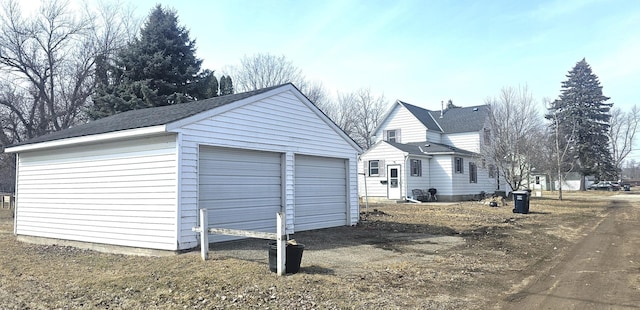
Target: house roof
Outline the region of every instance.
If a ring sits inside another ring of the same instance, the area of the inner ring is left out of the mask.
[[[472,156],[477,154],[472,152],[461,149],[448,145],[439,143],[427,142],[419,142],[405,143],[407,144],[386,141],[385,142],[398,149],[411,155],[426,155],[449,154],[455,154]]]
[[[445,133],[457,133],[478,131],[482,129],[489,111],[488,105],[482,105],[467,107],[454,107],[448,108],[442,111],[432,111],[401,101],[397,102],[402,105],[420,121],[424,124],[427,129]]]
[[[478,131],[483,128],[489,112],[489,105],[478,105],[480,106],[462,107],[455,107],[444,110],[443,117],[440,119],[440,112],[430,112],[435,118],[442,128],[444,133],[456,133]],[[433,115],[434,113],[438,113],[437,116]]]
[[[168,124],[197,114],[212,109],[222,106],[290,84],[285,84],[252,91],[178,104],[166,106],[134,110],[124,112],[59,131],[48,134],[12,145],[11,147],[85,136],[119,131],[124,130],[142,128]]]
[[[431,114],[431,111],[419,107],[402,101],[397,101],[402,105],[411,113],[430,130],[441,131],[442,130]]]

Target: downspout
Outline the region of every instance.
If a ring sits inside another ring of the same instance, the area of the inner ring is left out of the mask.
[[[405,181],[402,187],[405,191],[405,199],[409,198],[408,197],[408,187],[407,189],[408,184],[408,180],[407,171],[406,167],[407,167],[408,156],[405,152],[404,158],[404,162],[403,169],[404,170],[403,177],[405,180]]]
[[[368,198],[367,179],[367,175],[366,170],[367,168],[363,166],[363,173],[362,173],[364,181],[365,193],[365,214],[368,214]],[[361,162],[361,157],[362,156],[358,155],[358,162]],[[359,171],[358,174],[360,174]]]
[[[18,199],[19,201],[18,197],[19,191],[18,193],[19,183],[19,179],[20,153],[16,153],[16,158],[15,160],[16,164],[15,171],[16,169],[15,176],[14,201],[13,210],[14,231],[14,236],[17,236],[17,229],[18,227],[17,222],[18,216],[17,218]],[[11,211],[11,200],[10,198],[9,208]]]

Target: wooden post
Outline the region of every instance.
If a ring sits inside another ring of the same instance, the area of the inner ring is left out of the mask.
[[[201,250],[201,256],[203,260],[207,260],[208,258],[209,242],[208,234],[209,236],[208,224],[207,209],[203,208],[200,208],[200,228]]]
[[[284,236],[285,228],[285,216],[281,211],[276,214],[277,218],[277,231],[276,236],[277,240],[277,272],[278,276],[282,276],[282,275],[286,274],[286,268],[285,270],[286,262],[286,237]]]

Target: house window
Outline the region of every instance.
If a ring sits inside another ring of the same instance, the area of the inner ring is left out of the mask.
[[[477,168],[475,163],[471,162],[469,164],[469,182],[472,183],[477,183]]]
[[[411,176],[422,176],[422,173],[421,160],[416,159],[412,159],[410,162],[410,166]]]
[[[489,165],[488,168],[488,174],[489,178],[495,178],[495,172],[496,174],[495,167],[494,165]]]
[[[377,160],[372,160],[370,161],[369,162],[369,168],[368,166],[369,172],[369,176],[378,176],[380,175],[379,170],[379,161]]]
[[[389,142],[395,142],[400,143],[400,130],[398,129],[394,130],[389,130],[385,131],[385,140]]]
[[[535,184],[539,185],[540,183],[540,176],[535,176]]]
[[[455,157],[454,160],[455,169],[455,173],[463,173],[463,158],[459,157]]]
[[[491,139],[491,133],[489,129],[484,129],[484,144],[486,145],[490,145]]]

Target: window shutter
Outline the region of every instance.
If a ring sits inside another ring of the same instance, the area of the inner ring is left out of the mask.
[[[370,176],[369,161],[363,161],[363,170],[365,171],[363,171],[365,176]]]
[[[387,141],[388,139],[387,132],[388,132],[387,130],[383,130],[383,141]]]
[[[401,138],[401,129],[397,129],[396,132],[396,142],[398,143],[402,143]]]
[[[386,175],[386,170],[385,161],[383,160],[379,160],[379,176],[381,177],[385,177]]]
[[[470,162],[469,165],[469,182],[472,183],[473,183],[473,163]]]

